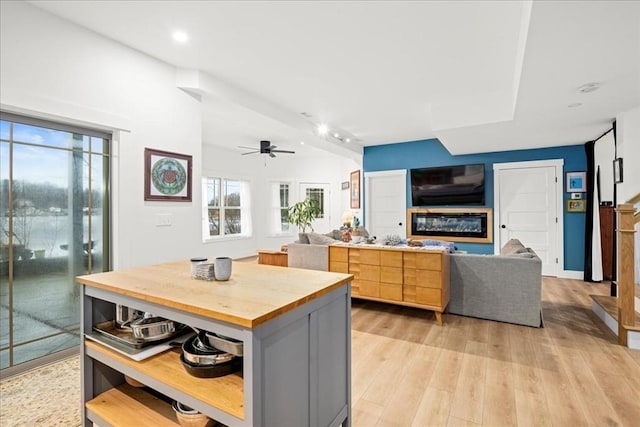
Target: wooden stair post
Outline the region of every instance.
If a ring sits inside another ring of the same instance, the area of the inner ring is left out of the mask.
[[[634,256],[634,207],[630,204],[620,204],[616,210],[618,217],[617,226],[618,240],[618,246],[617,251],[619,259],[617,265],[618,272],[617,276],[618,290],[618,343],[627,347],[627,327],[635,327],[635,321]]]

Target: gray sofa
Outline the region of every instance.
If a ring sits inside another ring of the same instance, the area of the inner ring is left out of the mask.
[[[541,295],[541,259],[530,249],[524,247],[517,239],[512,239],[503,248],[500,255],[451,254],[450,259],[451,298],[448,308],[449,313],[536,327],[542,326]]]

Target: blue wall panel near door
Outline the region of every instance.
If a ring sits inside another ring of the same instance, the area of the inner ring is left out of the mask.
[[[537,149],[508,151],[452,156],[437,139],[374,146],[364,147],[363,166],[364,172],[404,169],[462,164],[485,163],[485,206],[490,208],[494,205],[493,182],[493,164],[497,163],[557,159],[564,159],[564,172],[586,171],[586,158],[583,146],[578,145]],[[567,213],[563,206],[564,218],[564,265],[563,269],[582,271],[584,267],[584,241],[585,213]],[[457,243],[458,249],[476,253],[493,254],[493,244]],[[411,200],[410,176],[407,172],[407,188],[406,203],[408,208],[412,207]],[[563,199],[566,200],[571,196],[563,190]],[[564,177],[562,177],[564,190]]]

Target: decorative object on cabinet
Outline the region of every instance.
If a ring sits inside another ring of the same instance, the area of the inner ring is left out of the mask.
[[[580,192],[582,193],[587,191],[586,186],[586,172],[566,172],[566,192]]]
[[[351,172],[350,177],[350,209],[360,209],[360,170]]]
[[[192,202],[192,156],[147,148],[145,148],[144,185],[144,200],[149,201],[167,201]]]
[[[566,201],[567,208],[567,212],[575,213],[586,212],[586,199],[570,199]]]
[[[621,158],[616,158],[613,162],[614,183],[622,183],[623,181],[623,159]]]

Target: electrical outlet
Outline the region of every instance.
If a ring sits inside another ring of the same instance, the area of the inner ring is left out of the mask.
[[[166,214],[156,214],[156,226],[160,227],[161,226],[171,226],[172,224],[172,214],[164,213]]]

